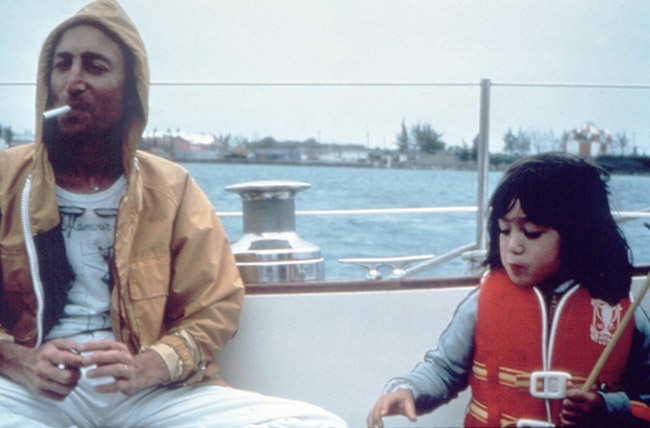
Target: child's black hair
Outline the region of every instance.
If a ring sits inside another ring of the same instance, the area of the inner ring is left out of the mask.
[[[614,304],[629,293],[632,272],[631,255],[627,242],[612,216],[608,199],[609,193],[607,182],[610,176],[604,169],[582,158],[564,153],[545,153],[521,159],[510,166],[505,173],[491,198],[488,225],[489,246],[485,265],[491,268],[501,268],[502,263],[499,251],[499,229],[498,222],[512,207],[515,200],[519,200],[528,219],[536,224],[556,229],[560,236],[560,272],[562,276],[574,279],[589,289],[592,296]]]

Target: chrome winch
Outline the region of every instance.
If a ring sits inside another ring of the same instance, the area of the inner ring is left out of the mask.
[[[287,181],[255,181],[226,186],[225,190],[239,194],[242,198],[243,216],[243,236],[231,246],[242,278],[245,283],[299,282],[324,279],[324,264],[320,248],[300,238],[296,232],[295,215],[295,194],[311,187],[310,183]]]

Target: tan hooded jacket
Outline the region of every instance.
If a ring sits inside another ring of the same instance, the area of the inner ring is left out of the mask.
[[[62,242],[60,218],[56,199],[54,175],[43,139],[43,111],[48,107],[49,77],[52,52],[61,34],[67,29],[80,23],[94,23],[117,37],[133,54],[135,85],[140,106],[139,113],[127,113],[125,132],[122,137],[124,166],[128,185],[120,204],[116,224],[114,255],[111,267],[114,280],[111,301],[111,324],[116,338],[126,344],[133,354],[151,347],[162,356],[169,368],[172,381],[189,384],[204,383],[221,383],[213,355],[235,334],[244,291],[227,238],[211,204],[188,173],[178,165],[137,150],[146,122],[148,107],[149,72],[144,45],[134,25],[114,0],[99,0],[89,5],[54,29],[45,42],[39,59],[36,98],[36,135],[35,144],[17,147],[0,152],[0,267],[0,338],[29,346],[39,346],[51,326],[59,317],[70,276]]]

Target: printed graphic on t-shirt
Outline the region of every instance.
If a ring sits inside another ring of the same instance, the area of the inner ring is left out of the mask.
[[[67,293],[67,299],[64,309],[64,315],[50,331],[46,339],[69,336],[83,332],[111,329],[110,313],[111,295],[114,281],[112,276],[114,253],[114,240],[119,204],[128,183],[123,175],[108,189],[94,194],[82,194],[71,192],[57,186],[56,193],[67,260],[74,274],[74,278]]]
[[[67,206],[59,206],[62,222],[62,228],[67,251],[81,255],[75,262],[74,258],[69,258],[76,275],[82,275],[86,277],[96,277],[99,270],[102,282],[108,286],[109,291],[113,284],[110,267],[110,262],[113,255],[113,244],[115,221],[118,209],[106,208],[97,208],[89,210],[83,207]],[[74,296],[69,297],[74,301]],[[75,292],[74,287],[71,293]]]

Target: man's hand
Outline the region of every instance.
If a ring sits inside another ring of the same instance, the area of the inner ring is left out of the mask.
[[[81,374],[82,358],[76,351],[78,343],[65,339],[54,339],[37,348],[31,348],[4,341],[0,348],[2,359],[1,369],[2,373],[19,383],[25,385],[28,389],[36,394],[55,400],[62,401],[76,387]]]
[[[562,410],[560,414],[560,420],[563,425],[568,426],[576,425],[585,426],[593,425],[596,420],[603,412],[605,405],[603,398],[598,393],[592,392],[584,392],[569,382],[567,386],[566,396],[562,402]]]
[[[367,428],[373,428],[376,426],[380,428],[384,427],[382,418],[386,416],[399,415],[405,416],[412,422],[416,421],[416,414],[414,397],[411,391],[407,389],[400,389],[394,392],[386,394],[379,398],[375,405],[367,417]]]
[[[120,392],[126,395],[132,395],[146,388],[163,384],[169,381],[169,371],[164,361],[155,351],[149,351],[133,356],[129,351],[125,344],[111,340],[104,340],[92,341],[81,344],[76,348],[83,353],[83,367],[96,365],[97,367],[87,371],[86,376],[90,378],[112,377],[115,381],[97,386],[93,389],[100,393],[107,393]]]

